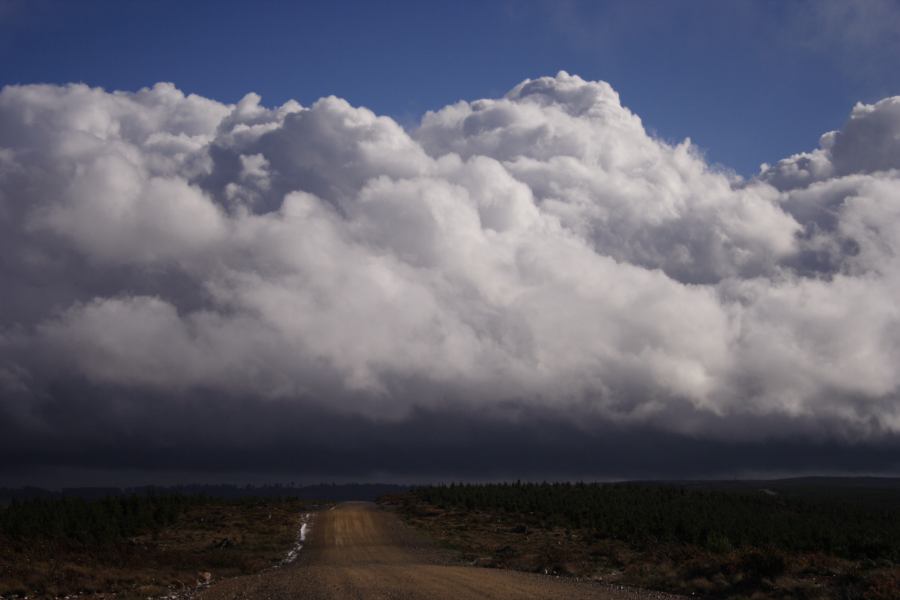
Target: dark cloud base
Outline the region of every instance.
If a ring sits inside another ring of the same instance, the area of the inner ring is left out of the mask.
[[[683,435],[645,426],[623,427],[600,421],[587,428],[553,414],[517,410],[515,417],[421,407],[399,421],[381,421],[311,409],[298,402],[194,396],[178,399],[151,396],[118,398],[115,391],[85,388],[56,395],[42,407],[46,432],[28,431],[5,419],[0,427],[0,481],[9,484],[76,485],[83,470],[102,474],[97,482],[114,485],[203,481],[383,481],[414,482],[447,480],[580,479],[657,479],[732,478],[854,473],[890,475],[900,473],[900,436],[892,435],[862,442],[777,438],[764,441],[734,442]]]

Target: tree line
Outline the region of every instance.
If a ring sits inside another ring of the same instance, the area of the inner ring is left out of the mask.
[[[89,500],[75,497],[41,498],[13,502],[0,511],[0,533],[18,539],[39,538],[75,542],[87,545],[111,543],[172,524],[190,507],[212,501],[209,497],[171,494],[165,495],[134,495],[125,496],[111,496],[98,500]]]
[[[741,547],[767,548],[788,551],[819,552],[856,559],[865,558],[900,561],[900,509],[884,507],[879,508],[826,498],[811,500],[755,493],[696,490],[676,486],[629,484],[546,483],[519,483],[485,485],[459,484],[419,487],[412,490],[413,496],[427,503],[449,509],[494,511],[516,516],[533,526],[562,527],[590,530],[598,538],[611,538],[642,545],[663,542],[702,546],[714,551],[725,551]]]

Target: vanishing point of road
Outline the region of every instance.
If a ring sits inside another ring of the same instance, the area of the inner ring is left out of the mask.
[[[488,599],[505,600],[534,599],[663,600],[677,598],[667,594],[607,585],[593,582],[496,569],[481,568],[454,563],[448,556],[392,514],[379,509],[373,503],[343,503],[316,516],[310,536],[297,561],[284,567],[252,575],[223,580],[203,591],[198,597],[204,600],[245,599],[262,600],[302,599],[319,600],[344,599],[449,600]]]

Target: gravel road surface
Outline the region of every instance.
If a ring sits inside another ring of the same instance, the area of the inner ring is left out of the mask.
[[[500,600],[527,599],[599,599],[620,600],[643,599],[668,600],[678,598],[671,595],[556,577],[462,565],[446,552],[439,549],[394,516],[369,503],[344,503],[331,510],[318,513],[313,521],[308,540],[296,562],[258,574],[216,582],[197,596],[206,600],[232,599],[277,600],[293,598],[318,600],[331,599],[463,600],[487,598]]]

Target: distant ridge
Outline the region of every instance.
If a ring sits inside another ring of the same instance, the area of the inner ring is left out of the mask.
[[[204,495],[217,498],[232,499],[251,497],[273,498],[282,497],[293,497],[305,499],[342,501],[357,500],[373,501],[381,495],[404,492],[409,486],[394,484],[370,483],[352,484],[322,484],[303,486],[287,486],[278,484],[255,486],[193,484],[172,486],[106,487],[72,487],[54,491],[36,487],[10,488],[0,488],[0,505],[8,504],[14,500],[45,498],[72,497],[87,499],[100,499],[108,496],[158,494],[171,494]]]

